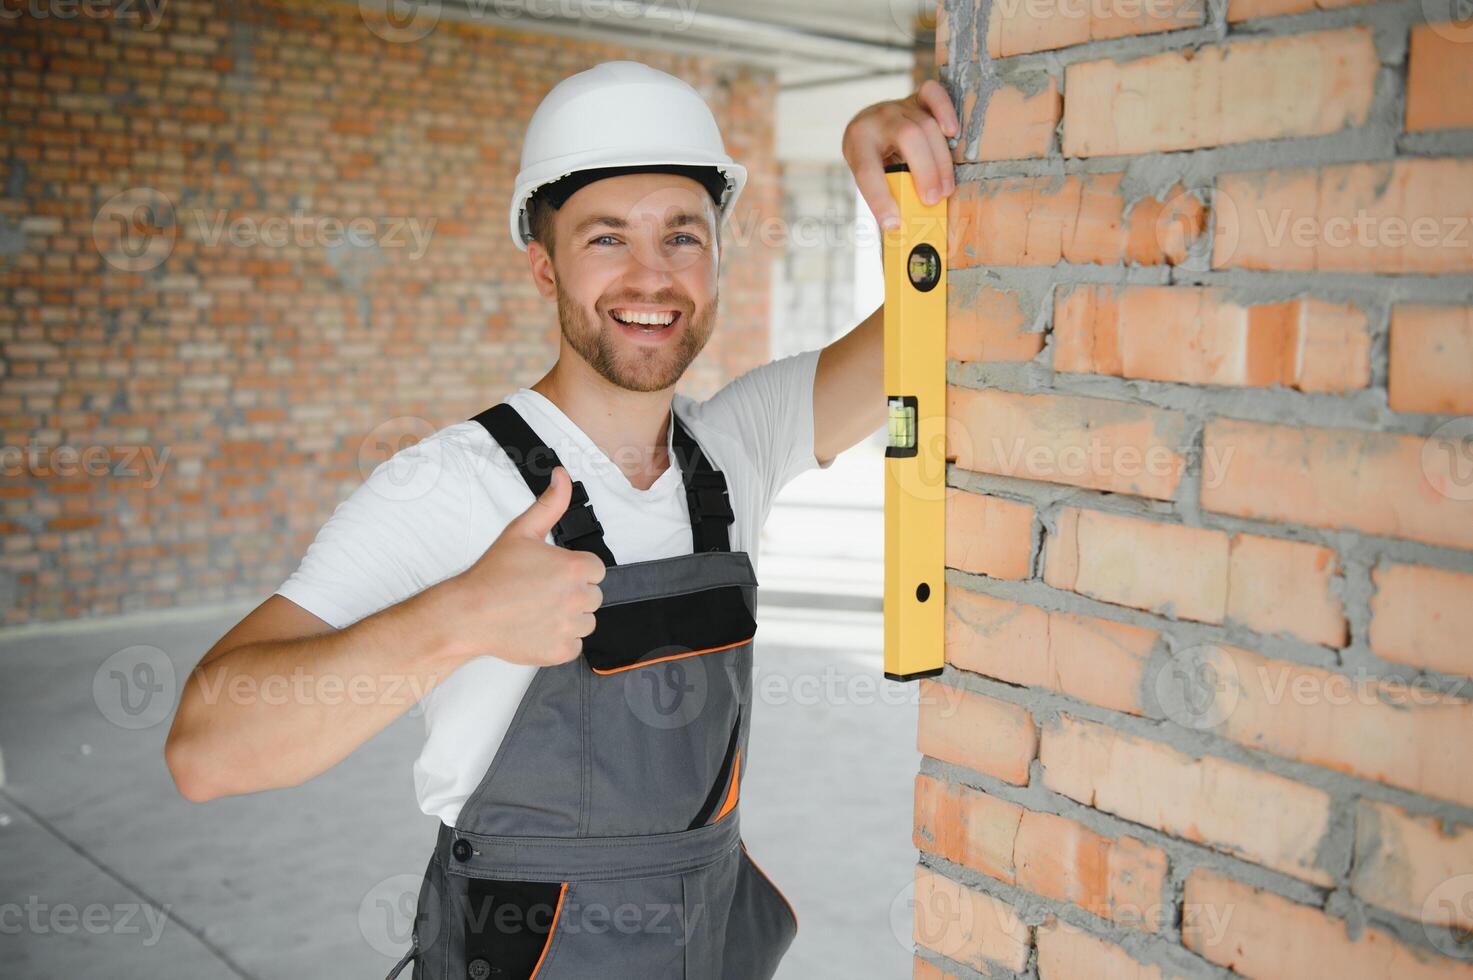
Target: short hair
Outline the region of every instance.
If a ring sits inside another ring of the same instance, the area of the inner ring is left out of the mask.
[[[542,195],[534,193],[529,200],[527,206],[531,238],[541,243],[548,253],[550,258],[554,256],[554,225],[555,209]]]

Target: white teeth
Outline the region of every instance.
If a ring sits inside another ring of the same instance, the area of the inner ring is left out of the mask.
[[[677,314],[673,312],[653,313],[646,313],[627,311],[623,311],[619,313],[613,313],[614,318],[624,323],[657,326],[666,326],[674,322]]]

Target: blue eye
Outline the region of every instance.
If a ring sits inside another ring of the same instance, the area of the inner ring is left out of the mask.
[[[683,238],[688,239],[690,243],[698,246],[702,244],[701,240],[687,233],[680,233],[673,237],[672,241]],[[588,242],[591,245],[595,245],[606,239],[617,241],[613,235],[609,234],[605,234],[596,237]]]

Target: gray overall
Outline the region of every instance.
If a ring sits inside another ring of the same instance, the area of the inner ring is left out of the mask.
[[[610,554],[581,483],[574,482],[571,506],[552,533],[556,544],[597,554],[607,567],[596,624],[577,659],[537,670],[491,763],[451,829],[442,824],[419,894],[411,949],[390,977],[414,960],[413,980],[568,980],[622,978],[741,980],[771,977],[798,930],[791,905],[750,859],[740,835],[738,795],[747,756],[757,581],[747,553],[730,551],[727,526],[733,521],[725,482],[672,410],[673,441],[692,521],[692,554],[619,565]],[[535,497],[542,493],[558,460],[510,405],[502,403],[476,416],[517,466]]]

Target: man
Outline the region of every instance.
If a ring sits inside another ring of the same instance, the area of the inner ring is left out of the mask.
[[[796,916],[742,847],[736,823],[748,717],[756,580],[750,559],[774,495],[799,472],[828,464],[883,423],[881,311],[835,343],[750,370],[703,403],[673,393],[678,381],[715,329],[722,229],[747,175],[725,150],[710,110],[687,83],[636,62],[609,62],[564,80],[547,95],[530,122],[509,219],[541,296],[555,302],[562,333],[558,360],[545,376],[472,419],[446,427],[380,465],[323,526],[294,575],[207,652],[187,683],[165,753],[179,790],[192,801],[301,783],[333,766],[409,707],[423,693],[428,735],[414,771],[419,805],[442,821],[419,901],[411,958],[419,977],[771,976],[797,929]],[[845,129],[844,154],[881,223],[898,214],[883,177],[885,164],[907,163],[922,194],[938,199],[954,189],[947,138],[960,128],[942,87],[929,81],[915,96],[866,108]],[[381,687],[344,703],[209,703],[204,692],[240,674],[262,683],[307,665],[313,675]],[[633,907],[644,911],[623,929],[575,929],[573,916]]]

